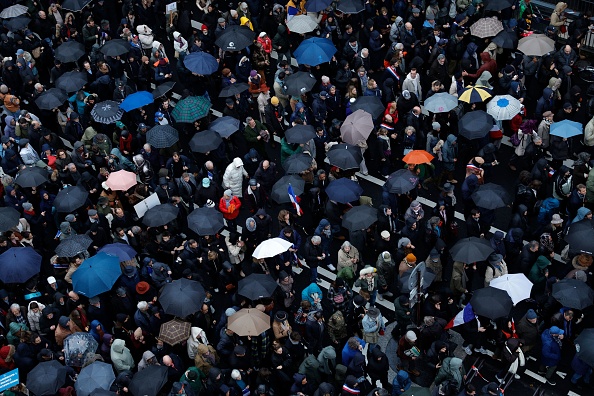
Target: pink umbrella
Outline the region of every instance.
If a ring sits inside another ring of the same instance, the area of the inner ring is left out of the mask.
[[[125,191],[129,189],[137,184],[137,179],[135,173],[123,170],[122,170],[111,173],[106,182],[106,183],[111,190],[118,191]]]

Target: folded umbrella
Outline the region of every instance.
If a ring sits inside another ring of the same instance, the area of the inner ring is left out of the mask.
[[[56,394],[61,387],[66,383],[67,371],[66,367],[56,360],[50,360],[38,364],[28,373],[26,385],[28,390],[37,396],[52,396]]]
[[[123,262],[132,260],[136,257],[137,253],[135,249],[131,246],[127,244],[123,243],[110,243],[112,244],[107,244],[102,247],[98,252],[107,254],[111,256],[117,257],[120,262]]]
[[[206,153],[217,149],[223,142],[221,136],[216,132],[212,130],[206,130],[204,131],[196,132],[192,138],[189,143],[190,147],[193,152]]]
[[[358,201],[364,190],[358,183],[348,178],[340,178],[330,182],[326,188],[325,191],[329,199],[336,202],[346,204],[351,202]]]
[[[0,13],[0,18],[5,19],[14,18],[27,13],[29,8],[25,6],[20,4],[16,4],[14,5],[13,5],[3,9]]]
[[[419,181],[419,177],[411,172],[407,169],[401,169],[396,171],[389,175],[385,183],[387,189],[389,193],[404,194],[418,186]]]
[[[19,171],[16,176],[14,180],[15,184],[25,188],[30,187],[37,187],[48,181],[47,172],[46,170],[38,167],[28,167]]]
[[[19,222],[20,217],[20,213],[15,209],[11,207],[0,207],[0,232],[5,232],[16,226]]]
[[[60,89],[56,88],[50,88],[50,89],[41,94],[35,101],[39,109],[46,110],[52,110],[61,106],[66,102],[68,98],[65,92]]]
[[[165,285],[160,292],[159,297],[159,301],[165,313],[182,318],[189,316],[200,310],[206,297],[206,293],[201,283],[196,281],[190,280],[186,278],[181,278]]]
[[[215,44],[224,51],[240,51],[249,46],[252,45],[256,37],[256,33],[246,26],[236,25],[228,25],[226,29],[220,33],[218,35],[215,41]]]
[[[564,239],[565,242],[569,244],[572,251],[594,252],[594,241],[592,237],[594,234],[594,220],[586,219],[582,220],[571,224],[568,232]]]
[[[305,6],[306,11],[311,12],[319,12],[324,10],[329,7],[332,3],[332,0],[308,0]]]
[[[120,267],[120,260],[116,257],[100,251],[98,254],[83,261],[83,262],[74,273],[72,277],[73,290],[78,293],[88,297],[94,297],[111,289],[122,273]]]
[[[0,255],[0,280],[5,283],[24,283],[40,272],[42,257],[31,247],[11,247]]]
[[[79,186],[68,186],[63,189],[59,191],[54,200],[53,205],[56,209],[57,212],[68,213],[73,212],[84,205],[87,201],[88,193],[85,189]]]
[[[365,8],[365,3],[361,0],[340,0],[337,5],[336,9],[344,14],[356,14],[362,12]]]
[[[491,37],[495,36],[500,32],[504,30],[502,22],[497,19],[497,17],[488,17],[479,19],[478,21],[471,25],[470,30],[471,34],[476,37],[483,38]]]
[[[154,102],[154,98],[151,92],[145,91],[138,91],[126,97],[122,102],[119,107],[126,112],[143,107]]]
[[[528,56],[533,56],[540,57],[545,55],[549,53],[555,52],[555,41],[550,38],[544,34],[535,34],[525,37],[519,40],[517,48],[518,50]]]
[[[163,96],[173,89],[174,85],[175,87],[175,82],[170,81],[162,84],[158,86],[153,90],[152,94],[154,98],[155,99],[159,98]]]
[[[487,183],[479,186],[473,193],[471,197],[477,207],[491,210],[504,207],[511,205],[513,199],[506,189],[500,185],[493,183]]]
[[[357,98],[351,106],[351,110],[354,112],[351,115],[358,110],[362,110],[371,115],[373,119],[376,119],[383,115],[385,108],[380,98],[376,96],[362,96]]]
[[[168,124],[166,125],[157,125],[153,127],[147,132],[146,136],[146,140],[152,147],[160,149],[163,148],[168,148],[172,146],[179,141],[179,134],[177,129]]]
[[[201,75],[209,75],[214,73],[219,69],[219,64],[214,56],[206,52],[201,51],[199,52],[194,52],[187,55],[183,60],[183,65],[189,70],[193,73]]]
[[[377,209],[366,205],[359,206],[355,206],[343,215],[342,220],[342,226],[350,231],[363,230],[368,228],[377,221]]]
[[[288,20],[287,25],[288,28],[292,33],[303,34],[311,32],[318,28],[317,20],[312,17],[311,14],[304,14],[300,15],[297,15]]]
[[[451,255],[454,261],[459,261],[468,264],[486,260],[494,250],[491,246],[489,242],[483,239],[474,237],[470,237],[459,240],[450,250]]]
[[[488,99],[492,96],[485,88],[474,86],[467,86],[463,92],[459,95],[458,100],[469,104],[476,103],[481,103]]]
[[[313,75],[309,73],[301,71],[293,74],[291,74],[284,79],[284,86],[286,94],[294,96],[300,96],[312,90],[315,85],[317,81]]]
[[[466,113],[459,121],[459,134],[470,140],[477,139],[481,139],[485,137],[494,125],[494,120],[492,116],[481,110],[476,110]]]
[[[54,58],[59,61],[65,63],[78,61],[81,57],[85,55],[85,48],[83,44],[73,40],[62,43],[55,51]]]
[[[576,350],[576,354],[579,359],[591,367],[594,366],[594,328],[588,328],[581,331],[581,332],[574,342]]]
[[[135,374],[130,382],[128,387],[132,396],[139,396],[158,395],[160,391],[167,382],[168,378],[168,367],[159,365],[150,365]]]
[[[316,66],[330,61],[337,51],[335,46],[332,41],[326,38],[322,38],[314,37],[303,41],[293,53],[299,64],[304,64],[312,66]],[[293,17],[291,22],[298,17]],[[311,19],[308,15],[307,17]]]
[[[78,375],[75,383],[76,395],[79,396],[90,396],[95,389],[109,390],[116,377],[115,376],[112,366],[106,362],[96,361],[91,364],[83,368]]]
[[[213,208],[204,207],[193,210],[187,218],[189,228],[201,236],[206,235],[216,235],[224,226],[223,217],[222,213]]]
[[[172,346],[187,340],[190,335],[191,327],[191,323],[183,321],[177,318],[175,318],[172,320],[162,324],[160,328],[159,339],[168,344]]]
[[[64,341],[64,356],[66,365],[74,367],[83,367],[91,359],[95,359],[98,346],[98,343],[91,334],[84,332],[77,332],[66,337]]]
[[[234,83],[222,88],[219,94],[219,97],[232,97],[236,95],[246,91],[249,89],[249,85],[246,83]]]
[[[556,300],[564,306],[575,309],[582,310],[590,306],[594,303],[594,292],[585,282],[575,279],[563,279],[553,284],[552,295]]]
[[[253,252],[252,257],[257,259],[273,257],[283,253],[293,246],[293,243],[281,238],[276,237],[268,239],[260,243]]]
[[[510,120],[518,114],[521,110],[522,105],[519,100],[510,95],[500,95],[493,97],[493,99],[487,103],[487,113],[491,115],[494,119],[499,121],[506,120]]]
[[[434,158],[434,156],[424,150],[412,150],[402,158],[402,161],[407,164],[416,164],[414,165],[422,164],[426,164],[431,162]]]
[[[159,227],[168,224],[173,221],[176,220],[179,213],[179,208],[169,203],[158,205],[148,210],[144,215],[142,219],[143,224],[149,227]]]
[[[217,119],[211,123],[208,128],[213,131],[217,132],[222,138],[228,138],[234,133],[238,131],[240,127],[240,121],[234,117],[228,116],[224,116]]]
[[[89,5],[92,0],[65,0],[62,5],[62,9],[69,10],[75,12],[82,11],[85,7]]]
[[[531,290],[533,285],[524,274],[506,274],[491,280],[489,286],[506,291],[512,300],[514,305],[526,299],[530,298]]]
[[[264,274],[253,273],[238,282],[238,294],[247,298],[253,301],[254,300],[271,297],[274,293],[278,285],[272,276]]]
[[[197,120],[207,116],[212,105],[209,100],[201,96],[190,96],[179,101],[173,110],[172,115],[176,122],[181,123],[192,123]]]
[[[283,164],[284,169],[287,174],[298,174],[312,167],[313,158],[309,154],[303,153],[297,153],[299,154],[294,154],[287,158]]]
[[[298,124],[285,131],[285,138],[288,143],[297,144],[304,144],[316,137],[316,132],[314,127],[311,125]]]
[[[87,73],[75,71],[65,73],[56,80],[55,84],[57,88],[69,93],[76,92],[84,86],[87,82]]]
[[[76,256],[81,253],[86,251],[92,245],[93,241],[88,235],[84,234],[76,234],[62,240],[58,246],[56,247],[55,252],[58,257],[66,257],[68,258]]]
[[[24,15],[22,15],[10,19],[8,20],[3,21],[3,25],[5,28],[11,32],[18,32],[19,30],[23,30],[27,28],[27,27],[31,21],[31,19]]]
[[[91,115],[93,119],[97,122],[104,124],[112,124],[121,119],[124,112],[123,110],[119,108],[119,104],[117,102],[110,100],[106,100],[95,105],[91,111]]]
[[[114,191],[126,191],[128,190],[137,184],[137,175],[133,172],[128,171],[124,170],[120,170],[109,174],[106,183],[109,188]]]
[[[559,136],[565,138],[570,138],[574,136],[578,136],[583,134],[583,125],[578,122],[567,120],[563,120],[559,122],[552,123],[550,127],[550,134],[554,136]]]
[[[500,47],[506,49],[516,49],[518,42],[517,34],[516,30],[512,31],[503,30],[496,35],[491,41],[496,44]]]
[[[485,6],[485,10],[490,11],[500,11],[513,6],[515,2],[512,0],[485,0],[484,2]]]
[[[474,291],[470,303],[475,313],[493,320],[508,316],[513,306],[513,301],[506,291],[491,287],[486,287]]]
[[[131,48],[131,44],[127,40],[119,39],[114,39],[108,41],[100,47],[99,51],[105,55],[114,57],[123,55],[129,52]]]
[[[240,337],[247,336],[257,336],[270,329],[270,317],[261,311],[255,308],[244,308],[229,317],[227,328],[231,330]]]
[[[351,144],[341,143],[332,146],[326,154],[330,164],[343,170],[358,169],[363,158],[360,148]]]
[[[434,113],[446,113],[452,110],[458,106],[458,98],[446,92],[442,92],[433,95],[425,100],[424,105],[425,110]]]
[[[305,181],[300,177],[296,175],[287,175],[282,177],[273,185],[271,193],[271,198],[276,202],[280,204],[283,203],[290,203],[291,201],[288,192],[288,186],[291,185],[296,196],[303,194],[305,185]]]
[[[346,143],[357,145],[361,142],[366,141],[374,128],[373,117],[367,112],[359,109],[347,116],[340,129],[342,140]]]

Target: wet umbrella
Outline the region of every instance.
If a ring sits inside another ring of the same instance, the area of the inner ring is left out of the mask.
[[[14,18],[27,13],[28,9],[26,6],[20,4],[16,4],[8,7],[4,9],[0,13],[0,18],[5,19]]]
[[[84,332],[78,332],[68,336],[64,341],[64,356],[66,364],[73,367],[83,367],[88,359],[94,358],[99,344],[91,334]]]
[[[594,252],[594,241],[591,236],[594,235],[594,220],[586,219],[582,220],[571,224],[568,232],[564,239],[570,246],[571,250],[575,251]]]
[[[234,117],[228,116],[222,116],[224,117],[218,118],[209,125],[209,129],[216,132],[223,138],[228,138],[234,133],[238,131],[240,127],[240,121]]]
[[[344,14],[356,14],[362,12],[365,8],[365,3],[361,0],[340,0],[337,5],[336,9]]]
[[[41,266],[42,257],[31,247],[11,247],[0,255],[0,280],[5,283],[23,283],[39,273]]]
[[[402,161],[407,164],[423,164],[430,163],[434,158],[434,156],[424,150],[412,150],[402,158]]]
[[[35,167],[28,167],[21,170],[17,173],[14,183],[22,187],[37,187],[48,181],[47,174],[46,170],[41,168]]]
[[[107,244],[102,247],[98,252],[108,254],[108,255],[117,257],[120,262],[130,261],[136,257],[137,253],[135,249],[129,245],[124,243],[110,243],[112,244]]]
[[[283,164],[284,169],[287,174],[298,174],[310,168],[314,159],[309,154],[303,153],[294,154],[287,158]]]
[[[575,309],[582,310],[590,306],[594,303],[594,292],[585,282],[575,279],[563,279],[553,284],[552,293],[553,297],[564,306]]]
[[[166,366],[156,365],[151,365],[136,373],[133,377],[128,387],[132,396],[138,396],[157,395],[163,386],[167,383],[168,375],[168,369]]]
[[[131,48],[131,44],[127,40],[119,39],[114,39],[108,41],[100,47],[100,52],[108,56],[114,57],[123,55],[128,53]]]
[[[175,87],[175,82],[170,81],[162,84],[158,86],[153,90],[152,94],[154,98],[155,99],[159,98],[163,96],[173,89],[174,85]]]
[[[253,252],[252,257],[257,259],[273,257],[283,253],[293,246],[293,243],[281,238],[276,237],[268,239],[260,243]]]
[[[55,252],[58,257],[73,257],[81,253],[86,251],[91,245],[93,241],[88,235],[84,234],[76,234],[78,235],[73,235],[61,241],[59,245],[56,247]]]
[[[581,331],[580,335],[576,338],[574,342],[576,349],[577,357],[585,363],[594,368],[594,328],[588,328]]]
[[[487,102],[487,113],[494,117],[494,119],[499,121],[506,120],[510,120],[520,112],[522,104],[519,101],[519,100],[510,95],[499,95],[494,97],[488,104]]]
[[[371,225],[377,221],[377,209],[366,205],[359,206],[355,206],[342,216],[342,226],[348,230],[351,231],[361,230],[369,228]]]
[[[470,27],[470,31],[472,35],[476,37],[483,38],[491,37],[495,36],[500,32],[504,30],[502,23],[495,17],[488,17],[486,18],[481,18]]]
[[[219,68],[219,64],[214,56],[206,52],[201,51],[191,53],[183,59],[183,65],[189,70],[193,73],[201,75],[209,75],[216,72]]]
[[[11,19],[3,21],[3,26],[11,32],[17,32],[17,31],[25,29],[31,21],[31,19],[23,15],[22,15]]]
[[[190,335],[191,327],[191,323],[183,321],[177,318],[175,318],[172,320],[162,324],[160,328],[159,339],[168,344],[173,346],[179,343],[187,340]]]
[[[326,38],[321,38],[315,37],[303,41],[293,53],[299,64],[306,64],[312,66],[316,66],[330,61],[337,51],[335,46],[332,41]],[[295,17],[291,21],[293,20],[298,17]],[[317,22],[313,22],[317,25]]]
[[[159,296],[159,301],[165,313],[171,315],[184,318],[200,310],[206,297],[206,293],[201,283],[185,278],[181,278],[165,285],[161,290]]]
[[[98,254],[85,260],[79,267],[72,276],[73,290],[78,293],[88,297],[93,297],[110,290],[122,273],[120,267],[120,260],[115,256],[110,255],[104,252],[99,252]]]
[[[120,108],[125,111],[128,112],[132,110],[140,108],[154,102],[154,98],[151,92],[145,91],[138,91],[126,97],[120,104]]]
[[[312,90],[315,85],[317,81],[313,75],[309,73],[301,71],[290,75],[285,78],[284,82],[284,86],[286,94],[294,96],[300,96]]]
[[[469,104],[476,103],[481,103],[488,99],[492,96],[485,88],[473,86],[468,85],[463,91],[458,98],[458,100]]]
[[[93,0],[65,0],[62,5],[62,9],[69,10],[75,12],[81,11]]]
[[[187,218],[188,226],[199,235],[216,235],[224,226],[223,217],[222,213],[213,208],[204,207],[193,210]]]
[[[346,204],[351,202],[358,201],[364,190],[358,183],[348,178],[342,178],[331,181],[326,188],[325,191],[329,199],[336,202]]]
[[[458,98],[446,92],[442,92],[435,94],[425,100],[424,105],[425,110],[434,113],[446,113],[452,110],[457,107],[458,103]]]
[[[474,291],[470,303],[475,313],[493,320],[504,317],[508,317],[509,314],[513,306],[513,301],[506,291],[492,287],[486,287]]]
[[[144,215],[142,219],[143,224],[149,227],[159,227],[168,224],[173,221],[176,220],[179,213],[179,208],[169,203],[158,205],[148,210]]]
[[[401,169],[396,171],[389,175],[386,181],[386,186],[389,193],[404,194],[418,186],[419,181],[419,177],[411,172],[407,169]]]
[[[555,41],[550,38],[544,34],[535,34],[525,37],[519,40],[517,48],[518,50],[528,56],[533,56],[540,57],[555,51]]]
[[[453,259],[467,264],[486,260],[489,256],[494,251],[489,242],[483,239],[474,237],[470,237],[459,240],[451,249],[450,252]]]
[[[210,101],[204,97],[200,96],[190,96],[179,101],[173,110],[172,115],[176,122],[181,123],[192,123],[197,120],[206,117],[211,107]]]
[[[99,103],[95,105],[91,111],[91,115],[95,121],[104,124],[112,124],[121,119],[124,112],[123,110],[119,108],[119,104],[116,102],[111,100],[107,100]]]
[[[513,6],[515,2],[512,0],[485,0],[484,2],[485,6],[485,10],[490,11],[500,11],[504,9],[509,8]]]
[[[79,396],[90,396],[95,389],[100,389],[109,390],[111,385],[115,379],[115,375],[112,366],[106,362],[96,361],[91,364],[83,368],[80,372],[75,383],[76,395]]]
[[[477,207],[491,210],[508,206],[512,203],[512,198],[505,188],[500,185],[493,183],[487,183],[479,186],[473,193],[471,197]]]
[[[229,25],[223,32],[219,34],[215,41],[215,44],[224,51],[240,51],[249,46],[252,45],[256,37],[256,33],[246,26],[236,25]]]
[[[109,188],[114,191],[126,191],[137,184],[137,175],[133,172],[128,171],[124,170],[120,170],[109,174],[106,183]]]
[[[177,129],[168,124],[166,125],[157,125],[153,127],[147,132],[146,136],[146,140],[152,147],[160,149],[164,148],[168,148],[172,146],[179,141],[179,134]]]
[[[82,88],[87,82],[87,73],[75,71],[65,73],[56,80],[56,87],[66,92],[75,92]]]
[[[319,12],[325,10],[332,2],[332,0],[308,0],[305,6],[306,11],[311,12]]]
[[[305,184],[304,180],[300,177],[296,175],[287,175],[282,177],[273,185],[271,193],[271,197],[275,202],[279,203],[290,203],[291,201],[288,192],[288,186],[291,185],[296,196],[303,194],[304,190]]]
[[[270,328],[270,317],[261,311],[255,308],[244,308],[229,317],[227,328],[231,330],[240,337],[247,336],[257,336],[263,333]]]
[[[327,157],[331,165],[336,166],[342,170],[357,169],[359,168],[363,158],[361,151],[359,147],[348,144],[343,143],[341,144],[334,145],[327,151]]]
[[[491,280],[489,286],[506,291],[512,300],[514,305],[526,299],[530,298],[531,291],[533,284],[524,274],[506,274]]]
[[[249,85],[246,83],[235,83],[222,88],[219,94],[219,97],[231,97],[246,91],[249,89]]]
[[[58,192],[53,202],[53,206],[55,207],[57,212],[68,213],[73,212],[84,205],[86,201],[88,196],[88,192],[83,188],[79,186],[68,186]]]
[[[85,55],[85,48],[83,44],[73,40],[65,42],[56,48],[55,53],[55,59],[61,62],[66,63],[71,62],[75,62]]]
[[[374,120],[378,118],[385,112],[385,107],[382,102],[380,98],[376,96],[362,96],[357,98],[351,106],[351,111],[355,112],[360,109],[370,114]]]
[[[476,110],[466,113],[459,121],[459,134],[470,140],[484,138],[494,125],[494,120],[492,116],[481,110]]]
[[[311,125],[298,124],[285,131],[285,138],[288,143],[297,144],[303,144],[316,137],[316,133],[315,128]]]
[[[206,153],[217,149],[223,142],[221,136],[216,132],[212,130],[206,130],[204,131],[196,132],[188,144],[193,152]]]
[[[366,141],[374,127],[372,115],[364,110],[359,109],[350,114],[345,120],[340,128],[342,140],[347,143],[354,145],[356,145],[363,141]]]
[[[118,394],[114,392],[107,390],[106,390],[99,388],[100,389],[96,389],[91,392],[90,396],[118,396]]]
[[[238,294],[252,300],[258,300],[258,299],[271,297],[274,293],[278,285],[272,276],[264,274],[253,273],[238,282]]]
[[[50,88],[50,89],[41,94],[35,101],[39,109],[46,110],[51,110],[61,106],[66,102],[68,98],[66,93],[60,89],[56,88]]]
[[[66,383],[67,371],[66,367],[56,360],[50,360],[38,364],[28,373],[26,385],[29,391],[30,391],[37,396],[52,396],[56,394],[61,387]]]
[[[311,14],[303,14],[294,16],[287,22],[287,26],[291,33],[304,34],[311,32],[317,29],[318,25],[317,20],[312,17]]]
[[[0,207],[0,232],[5,232],[16,226],[19,222],[20,217],[20,213],[15,209],[11,207]]]
[[[574,136],[578,136],[583,134],[583,126],[580,122],[571,121],[566,119],[555,123],[551,124],[550,129],[550,134],[554,136],[558,136],[569,139]]]
[[[518,43],[517,32],[515,31],[511,31],[503,30],[496,35],[491,41],[496,44],[500,47],[506,49],[515,49]]]

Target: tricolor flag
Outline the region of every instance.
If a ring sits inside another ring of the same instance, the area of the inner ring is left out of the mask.
[[[300,217],[303,213],[302,209],[300,207],[299,203],[300,199],[296,196],[294,192],[291,184],[289,184],[288,187],[288,194],[292,203]]]
[[[445,329],[447,329],[458,326],[471,321],[475,319],[476,316],[470,303],[469,303],[446,325]]]
[[[286,18],[287,22],[291,20],[294,16],[296,16],[299,12],[298,8],[296,7],[293,1],[289,1],[286,5],[287,14]]]

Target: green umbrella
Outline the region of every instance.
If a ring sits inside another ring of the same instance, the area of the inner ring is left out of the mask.
[[[178,102],[173,111],[172,115],[176,122],[181,123],[192,123],[197,120],[206,117],[211,107],[211,103],[205,98],[201,96],[190,96]]]

